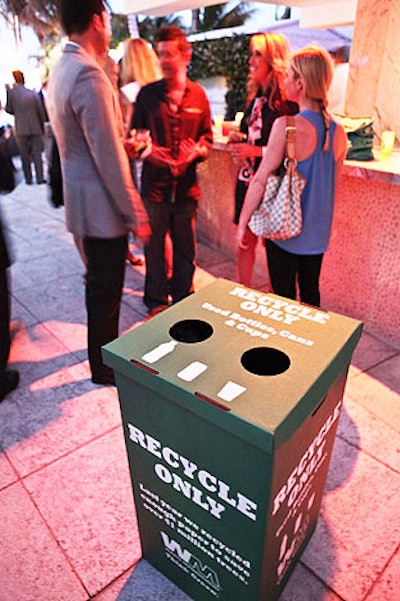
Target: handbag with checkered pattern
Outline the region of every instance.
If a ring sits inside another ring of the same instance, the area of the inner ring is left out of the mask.
[[[282,240],[292,238],[300,234],[302,227],[301,195],[307,180],[296,170],[297,162],[295,156],[295,140],[296,130],[293,116],[287,116],[286,137],[287,155],[284,162],[285,173],[281,176],[272,174],[268,177],[263,198],[260,204],[251,217],[248,226],[255,235],[273,240]]]

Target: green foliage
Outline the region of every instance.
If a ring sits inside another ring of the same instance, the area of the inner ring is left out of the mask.
[[[232,5],[232,3],[215,5],[205,7],[192,10],[192,28],[194,32],[208,31],[223,28],[228,28],[243,25],[248,18],[254,13],[254,9],[249,8],[248,4],[240,2],[240,3]]]
[[[193,43],[193,56],[189,69],[189,75],[194,80],[222,74],[227,78],[228,91],[226,95],[227,108],[226,119],[233,119],[236,111],[244,109],[246,97],[246,82],[248,69],[249,35],[238,35],[233,37]],[[0,13],[12,27],[14,16],[18,16],[20,25],[31,26],[38,36],[47,57],[59,41],[61,36],[61,28],[58,19],[57,0],[0,0]],[[232,8],[228,5],[220,5],[194,10],[194,19],[200,30],[215,29],[222,27],[231,27],[245,22],[252,11],[240,3]],[[147,17],[139,23],[140,35],[149,41],[153,42],[155,30],[162,25],[170,24],[183,28],[179,16],[171,15],[163,18]],[[111,43],[112,48],[116,47],[121,40],[129,37],[126,15],[113,15],[113,35]]]
[[[180,28],[184,30],[184,27],[182,25],[182,19],[178,16],[173,14],[168,16],[162,17],[151,17],[147,16],[142,19],[138,24],[139,31],[140,37],[146,39],[149,43],[153,43],[156,31],[161,27],[166,26],[175,26]]]
[[[129,37],[129,30],[127,21],[127,17],[124,15],[113,14],[112,19],[112,36],[110,44],[110,48],[117,48],[120,43],[125,40]]]
[[[61,31],[60,25],[58,19],[57,6],[57,2],[53,0],[0,0],[0,14],[12,27],[14,24],[14,17],[18,17],[19,24],[32,27],[41,42],[50,38],[56,38],[60,35]]]
[[[199,41],[192,44],[193,50],[193,54],[191,63],[189,67],[189,77],[194,80],[220,75],[225,76],[227,80],[228,91],[225,98],[227,106],[225,118],[229,120],[233,119],[237,111],[244,110],[246,102],[246,88],[248,68],[249,49],[250,35],[236,35],[229,38],[223,38],[212,40]]]

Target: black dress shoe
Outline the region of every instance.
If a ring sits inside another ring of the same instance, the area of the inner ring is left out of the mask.
[[[115,379],[113,374],[106,374],[108,375],[92,376],[92,382],[95,384],[103,385],[116,386]]]
[[[0,389],[0,402],[4,400],[7,395],[17,388],[20,379],[19,372],[15,370],[7,370],[4,375],[4,380],[2,385]]]

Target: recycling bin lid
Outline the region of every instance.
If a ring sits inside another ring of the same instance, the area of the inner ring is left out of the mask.
[[[275,295],[250,289],[230,281],[219,279],[103,347],[104,361],[118,373],[194,413],[265,449],[289,439],[302,422],[316,410],[337,378],[347,369],[354,349],[361,335],[362,323],[356,320]]]

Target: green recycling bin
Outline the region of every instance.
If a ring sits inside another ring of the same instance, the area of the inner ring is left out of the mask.
[[[361,334],[362,324],[358,321],[274,295],[252,290],[226,280],[218,280],[102,348],[104,360],[115,372],[142,547],[143,557],[195,600],[273,601],[278,597],[316,525],[342,403],[342,397],[351,356]]]

